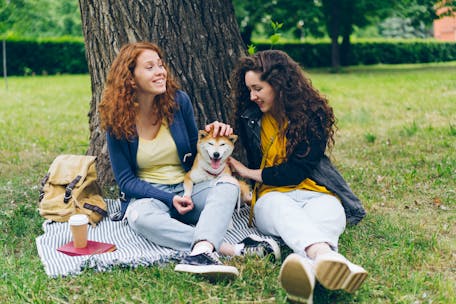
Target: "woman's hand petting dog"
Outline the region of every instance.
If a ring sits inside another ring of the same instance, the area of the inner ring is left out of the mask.
[[[185,196],[181,196],[175,195],[173,198],[173,205],[181,216],[185,214],[192,210],[194,207],[194,205],[190,197]]]
[[[232,172],[241,177],[245,178],[247,173],[248,168],[240,162],[234,158],[233,157],[229,157],[228,159],[228,163]]]
[[[228,124],[223,123],[221,122],[215,121],[205,126],[205,130],[209,133],[212,129],[212,133],[213,137],[222,136],[230,136],[234,132],[232,127]]]
[[[250,179],[257,182],[262,182],[262,169],[250,169],[234,158],[233,157],[229,157],[228,159],[228,163],[232,172],[237,174],[238,175],[243,178]]]

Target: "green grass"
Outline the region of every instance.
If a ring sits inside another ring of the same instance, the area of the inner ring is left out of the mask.
[[[308,71],[315,86],[329,98],[337,116],[339,129],[332,157],[355,192],[364,202],[368,215],[358,226],[347,228],[340,241],[340,250],[353,261],[362,265],[369,271],[369,277],[360,290],[352,296],[340,291],[330,292],[317,285],[314,303],[456,303],[456,261],[456,62],[441,64],[352,67],[339,74],[332,74],[322,69]],[[9,91],[0,83],[0,228],[2,232],[0,236],[0,303],[231,303],[285,303],[286,295],[277,282],[280,265],[252,258],[230,260],[241,272],[240,278],[232,282],[211,283],[188,275],[175,273],[172,266],[160,267],[118,268],[106,273],[97,273],[89,270],[80,276],[54,279],[48,278],[38,257],[34,240],[40,233],[43,220],[37,213],[38,185],[53,159],[60,153],[85,153],[89,143],[88,114],[91,96],[89,75],[8,78]]]

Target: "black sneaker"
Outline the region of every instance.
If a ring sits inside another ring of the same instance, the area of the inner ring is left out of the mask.
[[[275,260],[280,260],[281,255],[280,248],[278,244],[275,240],[268,238],[263,238],[257,235],[252,234],[247,237],[237,244],[244,244],[244,248],[241,250],[242,255],[253,255],[261,257],[264,257],[269,255],[273,256]]]
[[[184,258],[180,263],[175,266],[175,271],[181,272],[185,272],[202,275],[210,279],[232,279],[236,278],[239,274],[238,270],[232,266],[223,265],[218,258],[217,253],[211,252],[213,253],[203,253],[196,255],[189,255]]]

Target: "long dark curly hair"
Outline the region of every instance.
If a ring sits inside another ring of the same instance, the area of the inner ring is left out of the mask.
[[[137,63],[137,59],[142,52],[146,50],[151,50],[156,52],[163,61],[163,52],[156,44],[148,42],[136,42],[124,45],[120,50],[113,62],[108,73],[106,82],[98,108],[101,125],[102,129],[110,131],[117,139],[129,139],[136,135],[136,117],[139,110],[139,106],[136,97],[136,90],[133,86],[134,72]],[[156,114],[160,122],[164,117],[170,124],[177,105],[173,99],[179,86],[172,76],[168,67],[163,63],[167,72],[166,89],[165,93],[157,96],[154,101]]]
[[[231,75],[232,95],[236,108],[235,112],[238,126],[241,115],[247,107],[251,106],[250,93],[245,83],[245,74],[249,71],[260,73],[260,79],[271,85],[275,93],[275,99],[270,112],[281,127],[288,121],[288,126],[285,132],[287,140],[286,152],[288,157],[293,151],[297,144],[303,141],[310,145],[311,139],[317,139],[330,149],[334,146],[335,118],[332,107],[328,105],[328,100],[313,87],[310,79],[306,77],[299,64],[283,51],[277,50],[268,50],[259,52],[247,57],[242,57]],[[306,154],[310,152],[310,147]]]

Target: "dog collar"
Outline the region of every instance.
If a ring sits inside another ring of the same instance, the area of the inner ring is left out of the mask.
[[[204,171],[210,175],[216,177],[219,175],[220,175],[221,172],[223,172],[224,166],[221,171],[217,173],[214,173],[209,171],[205,169]]]

